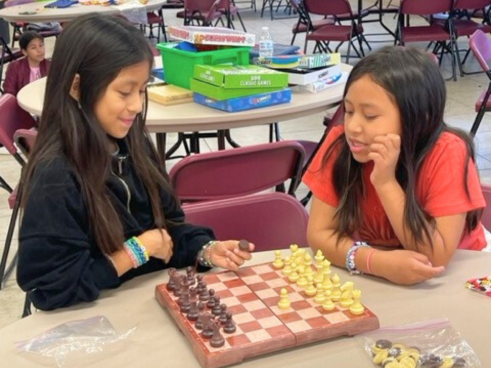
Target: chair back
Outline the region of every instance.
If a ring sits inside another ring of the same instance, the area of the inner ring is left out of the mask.
[[[212,228],[217,238],[222,240],[237,239],[245,239],[255,244],[255,251],[262,251],[288,248],[292,243],[301,246],[308,246],[306,235],[307,231],[308,215],[306,210],[298,200],[284,193],[267,193],[237,198],[233,198],[217,201],[188,204],[183,206],[187,222]]]
[[[10,154],[15,155],[18,153],[17,149],[14,143],[14,135],[17,130],[22,129],[30,129],[36,126],[36,123],[33,117],[27,112],[19,107],[15,96],[9,94],[0,95],[0,143],[7,149]]]
[[[485,228],[489,231],[491,231],[491,186],[489,185],[482,185],[482,189],[483,193],[486,203],[481,220],[481,222]]]
[[[184,0],[184,6],[186,11],[193,12],[205,12],[210,11],[215,9],[218,4],[221,0]]]
[[[322,15],[328,15],[332,16],[350,14],[352,18],[352,12],[350,4],[347,0],[304,0],[304,5],[307,12],[311,14]]]
[[[465,10],[476,10],[483,9],[489,5],[491,5],[491,1],[489,0],[455,0],[454,5],[454,9]]]
[[[16,145],[28,159],[34,145],[37,135],[37,131],[32,129],[18,129],[14,134],[14,141]]]
[[[487,36],[487,35],[480,30],[476,30],[472,35],[469,40],[470,48],[480,65],[483,70],[488,73],[488,77],[491,71],[487,60],[491,60],[491,40]]]
[[[199,154],[187,157],[178,162],[170,171],[169,176],[177,195],[183,202],[213,200],[242,196],[260,192],[282,184],[291,179],[290,186],[288,192],[292,195],[298,184],[305,155],[304,149],[301,144],[295,141],[283,141]]]
[[[424,15],[440,13],[446,12],[450,12],[453,7],[453,0],[430,0],[432,1],[424,0],[401,0],[400,9],[400,14],[411,15]]]

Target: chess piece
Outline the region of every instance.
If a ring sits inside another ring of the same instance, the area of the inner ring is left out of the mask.
[[[349,309],[351,313],[355,315],[359,315],[363,314],[365,309],[363,305],[362,305],[360,301],[361,295],[361,291],[359,290],[353,290],[352,293],[353,298],[353,302],[350,307]]]
[[[186,303],[190,301],[189,295],[189,291],[187,290],[183,290],[180,295],[180,296],[177,301],[177,304],[180,306],[182,306],[183,302],[187,302]]]
[[[204,314],[202,318],[203,328],[201,334],[204,338],[209,339],[213,336],[214,332],[213,326],[214,322],[214,316],[211,314]]]
[[[202,286],[201,290],[199,294],[199,300],[203,302],[207,302],[209,300],[210,296],[209,292],[207,288],[207,285],[205,281],[202,281]]]
[[[211,289],[208,291],[209,295],[209,299],[207,303],[207,307],[211,309],[215,306],[215,300],[214,295],[215,297],[215,293],[214,289]]]
[[[304,273],[302,274],[297,281],[297,286],[302,287],[300,288],[305,288],[308,284],[308,280]]]
[[[288,276],[289,281],[292,282],[296,282],[299,278],[299,276],[296,270],[296,264],[294,263],[292,263],[292,271]]]
[[[296,254],[298,250],[298,245],[294,244],[291,245],[290,244],[291,257],[293,261],[294,257],[296,257]]]
[[[282,270],[282,274],[287,276],[291,274],[292,270],[291,263],[291,258],[288,256],[287,256],[284,261],[284,266]]]
[[[227,310],[227,305],[225,304],[221,304],[220,307],[220,313],[219,320],[222,325],[224,325],[227,321],[227,316],[226,318]]]
[[[315,257],[316,263],[316,268],[318,269],[322,268],[322,263],[325,258],[324,257],[321,250],[319,250],[321,249],[317,250]]]
[[[349,308],[353,303],[352,295],[352,291],[354,286],[353,282],[349,281],[347,281],[342,285],[340,289],[342,293],[340,298],[340,302],[341,306],[345,308]]]
[[[191,321],[195,321],[197,320],[199,316],[199,312],[196,301],[192,301],[190,305],[190,308],[187,314],[187,319]]]
[[[308,277],[309,276],[314,275],[314,272],[312,266],[312,259],[311,255],[307,253],[304,257],[304,265],[305,269],[304,271],[304,275]]]
[[[332,294],[330,290],[327,290],[324,292],[325,296],[325,300],[322,304],[322,308],[327,311],[330,311],[335,309],[335,305],[332,300],[331,295],[332,297]]]
[[[197,307],[199,312],[198,313],[198,317],[195,324],[195,327],[200,330],[203,329],[203,316],[207,313],[203,313],[205,306],[202,302],[198,302]]]
[[[296,257],[293,261],[297,263],[297,265],[304,265],[304,258],[306,251],[305,249],[298,249],[297,254],[296,252]]]
[[[332,290],[333,286],[330,276],[331,272],[330,267],[330,262],[326,260],[325,260],[323,264],[322,271],[323,278],[322,282],[324,290]]]
[[[178,304],[180,305],[180,309],[182,313],[186,313],[189,311],[191,304],[190,300],[189,299],[189,294],[190,293],[186,292],[182,294],[181,293],[181,297],[179,300]]]
[[[168,273],[169,277],[169,281],[166,287],[168,291],[173,291],[175,288],[175,279],[176,269],[174,268],[169,268]]]
[[[212,326],[213,330],[213,334],[210,341],[210,345],[215,348],[217,348],[221,347],[225,344],[225,340],[223,336],[220,333],[220,324],[215,322]]]
[[[322,263],[322,269],[324,274],[326,274],[330,275],[331,273],[331,268],[330,270],[331,262],[326,259],[324,259]]]
[[[220,297],[217,295],[215,295],[214,298],[214,307],[212,308],[212,312],[215,316],[219,316],[221,311],[220,302]]]
[[[226,315],[227,320],[225,325],[223,329],[225,333],[230,334],[234,333],[236,331],[236,327],[234,322],[232,319],[232,314],[229,312],[227,312]]]
[[[175,287],[173,291],[175,297],[180,297],[181,293],[181,286],[182,278],[176,273],[174,277],[175,277]]]
[[[278,304],[278,307],[281,309],[289,309],[291,304],[288,298],[287,290],[284,288],[282,288],[280,292],[280,300]]]
[[[305,294],[309,296],[313,296],[316,295],[317,291],[314,285],[314,281],[312,276],[309,276],[307,279],[308,283],[306,288],[305,290]]]
[[[317,285],[317,283],[322,283],[324,278],[323,271],[322,267],[318,268],[314,276],[314,281]]]
[[[340,279],[337,273],[336,272],[332,278],[332,300],[336,302],[338,302],[339,301],[341,296],[340,283]]]
[[[190,266],[189,265],[186,269],[186,271],[187,279],[190,285],[194,285],[195,281],[194,272],[193,268]]]
[[[193,287],[192,286],[189,290],[189,298],[191,302],[196,301],[197,301],[197,289]]]
[[[317,292],[314,298],[314,302],[318,304],[322,304],[325,300],[325,297],[323,287],[320,283],[316,285]]]
[[[275,250],[275,260],[272,265],[276,269],[282,269],[284,265],[284,263],[281,258],[281,251],[277,250],[276,252]]]
[[[245,251],[249,251],[249,242],[247,240],[241,239],[243,240],[240,240],[238,245],[241,250]]]

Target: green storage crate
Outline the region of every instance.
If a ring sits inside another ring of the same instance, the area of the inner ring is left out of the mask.
[[[176,43],[161,43],[156,46],[160,50],[162,57],[165,79],[167,83],[179,86],[188,89],[190,88],[190,80],[193,76],[194,70],[194,66],[199,64],[204,65],[233,64],[231,65],[249,65],[249,53],[250,47],[236,47],[227,49],[201,52],[191,52],[175,49]]]

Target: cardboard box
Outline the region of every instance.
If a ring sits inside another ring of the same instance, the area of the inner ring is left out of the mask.
[[[298,66],[301,68],[307,68],[309,69],[323,67],[340,64],[341,60],[341,56],[340,53],[333,53],[331,54],[324,54],[304,55],[300,57]]]
[[[255,35],[246,33],[239,31],[226,28],[212,27],[180,26],[169,26],[167,32],[170,37],[175,40],[186,41],[194,44],[215,45],[242,46],[255,46]]]
[[[172,105],[190,102],[192,102],[193,98],[193,92],[189,90],[177,86],[171,85],[164,85],[162,86],[155,86],[147,88],[148,98],[152,101],[160,104],[167,105]]]
[[[335,65],[326,68],[314,69],[305,69],[299,68],[287,69],[281,70],[289,75],[289,84],[302,85],[307,85],[322,79],[333,78],[341,74],[341,70],[339,65]]]
[[[325,78],[304,86],[298,86],[300,91],[306,91],[310,92],[315,93],[325,90],[332,87],[344,84],[347,81],[349,74],[348,72],[342,72],[341,74],[332,78]]]
[[[228,112],[236,112],[265,107],[291,102],[291,91],[288,87],[274,92],[258,94],[245,97],[234,98],[225,100],[216,100],[197,93],[194,94],[194,100],[195,102],[212,108]]]
[[[218,65],[214,66],[204,65],[196,65],[194,69],[194,78],[224,88],[269,88],[274,87],[283,88],[288,86],[288,75],[284,73],[278,72],[273,70],[252,65],[243,66],[237,65]]]
[[[273,92],[277,91],[282,88],[273,87],[271,88],[230,88],[226,89],[222,87],[220,87],[195,79],[191,79],[191,85],[190,89],[194,92],[198,93],[210,98],[218,100],[224,100],[232,98],[243,97],[252,95],[256,94]]]

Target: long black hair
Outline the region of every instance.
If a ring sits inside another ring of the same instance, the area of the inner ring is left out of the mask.
[[[406,194],[404,213],[404,222],[416,242],[422,242],[425,236],[432,241],[431,232],[427,225],[435,226],[435,220],[424,211],[417,199],[415,189],[418,173],[427,155],[443,132],[450,132],[460,137],[466,144],[468,153],[463,178],[468,196],[467,177],[469,160],[475,160],[475,152],[473,142],[468,134],[445,124],[443,119],[446,97],[445,83],[437,66],[428,53],[418,49],[387,46],[364,58],[352,69],[344,91],[344,98],[353,83],[363,77],[368,76],[377,84],[387,91],[398,107],[402,124],[401,150],[396,169],[396,178]],[[323,167],[334,152],[339,152],[333,167],[333,177],[335,192],[341,200],[336,212],[338,239],[344,236],[352,236],[362,224],[362,215],[359,203],[364,193],[364,187],[362,173],[362,165],[353,158],[343,133],[328,149],[323,158]],[[470,231],[476,227],[483,211],[477,210],[468,212],[466,219],[466,231]]]
[[[69,23],[57,41],[48,77],[43,110],[36,143],[23,176],[24,188],[23,197],[24,205],[28,198],[31,180],[35,169],[41,163],[46,163],[61,155],[66,157],[73,167],[87,207],[90,226],[96,241],[103,252],[109,254],[123,247],[124,240],[123,227],[109,195],[106,182],[110,175],[112,158],[108,148],[110,138],[102,128],[95,115],[95,105],[104,94],[108,86],[124,68],[148,61],[149,74],[153,63],[153,54],[145,38],[134,26],[124,19],[116,16],[102,16],[94,13],[82,16]],[[136,170],[148,192],[156,227],[161,228],[165,227],[165,220],[161,207],[160,192],[161,188],[170,189],[157,153],[148,136],[145,125],[147,98],[145,93],[145,100],[142,113],[138,114],[125,140]],[[79,102],[70,96],[70,90],[76,74],[80,75]]]

